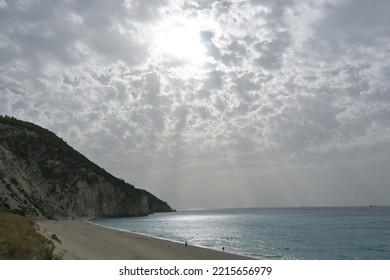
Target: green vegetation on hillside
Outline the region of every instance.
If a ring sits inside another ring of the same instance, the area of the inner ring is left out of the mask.
[[[135,187],[127,183],[123,180],[117,178],[89,160],[70,146],[61,138],[52,132],[46,129],[32,123],[19,120],[13,117],[5,116],[0,116],[0,122],[7,125],[20,127],[26,129],[26,131],[35,132],[36,135],[25,133],[17,135],[13,135],[11,140],[4,132],[0,137],[0,141],[12,143],[7,147],[17,156],[24,160],[28,160],[30,154],[40,150],[43,144],[46,148],[45,152],[46,158],[55,159],[67,159],[75,169],[72,170],[77,170],[78,172],[82,172],[87,169],[93,170],[97,174],[101,176],[107,181],[112,183],[131,194],[131,192]],[[42,160],[39,164],[44,175],[47,179],[56,178],[60,175],[69,175],[67,174],[58,174],[56,169],[48,164],[46,160]],[[96,180],[96,178],[86,176],[87,179],[91,181]]]
[[[6,260],[19,260],[23,259],[28,260],[34,259],[43,260],[60,259],[61,256],[54,254],[55,247],[52,241],[49,240],[37,232],[33,221],[25,217],[11,213],[0,212],[0,259]]]

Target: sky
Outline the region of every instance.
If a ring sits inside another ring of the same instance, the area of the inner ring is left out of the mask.
[[[0,113],[35,123],[54,132],[77,150],[114,175],[151,192],[176,208],[265,207],[316,206],[390,205],[390,16],[390,0],[207,0],[196,1],[162,0],[82,0],[0,0]]]

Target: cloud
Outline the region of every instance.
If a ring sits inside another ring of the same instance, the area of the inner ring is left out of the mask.
[[[196,187],[198,182],[212,188],[212,182],[233,189],[246,183],[255,194],[261,180],[281,191],[289,182],[278,179],[276,169],[286,178],[304,176],[306,185],[313,183],[313,177],[303,175],[304,165],[311,170],[345,162],[383,161],[390,142],[388,135],[390,127],[389,54],[390,23],[386,14],[389,4],[385,1],[280,1],[262,0],[240,1],[135,1],[20,1],[0,1],[0,112],[40,124],[54,131],[76,148],[115,174],[158,191],[159,182],[165,182],[164,190],[172,194],[183,183]],[[160,43],[177,27],[184,28],[199,37],[199,47],[206,48],[204,54],[195,48],[196,59],[164,52]],[[312,191],[314,197],[323,191],[321,186]],[[205,174],[203,178],[195,179],[193,174]],[[276,193],[268,193],[277,203]]]
[[[282,67],[283,63],[283,56],[284,52],[290,44],[290,34],[287,32],[280,32],[274,35],[277,37],[271,41],[261,41],[257,42],[254,46],[255,50],[260,56],[255,59],[254,64],[258,66],[267,70],[276,70],[281,67]]]
[[[335,59],[341,58],[340,56],[349,54],[362,56],[367,58],[373,54],[369,50],[375,50],[380,51],[383,47],[386,48],[383,44],[390,34],[390,29],[387,24],[387,20],[385,14],[385,10],[389,8],[389,3],[385,1],[377,0],[370,3],[358,0],[360,1],[345,1],[340,5],[339,3],[326,6],[323,18],[315,24],[315,36],[316,40],[311,42],[316,49],[321,49],[321,56],[330,59],[331,56]]]

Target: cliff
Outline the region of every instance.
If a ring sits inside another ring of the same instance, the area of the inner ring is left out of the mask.
[[[0,116],[0,210],[16,212],[31,216],[54,218],[93,216],[138,216],[156,212],[166,212],[173,211],[169,205],[145,190],[138,189],[122,180],[115,177],[98,166],[76,151],[53,133],[39,126],[13,118]]]

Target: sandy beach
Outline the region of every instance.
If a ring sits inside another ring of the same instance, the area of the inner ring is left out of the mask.
[[[150,237],[102,227],[92,224],[86,219],[76,219],[72,220],[40,220],[36,221],[40,229],[41,233],[53,241],[56,247],[56,252],[63,253],[63,259],[68,260],[151,260],[159,259],[162,260],[241,260],[250,258],[225,252],[188,245]],[[58,240],[52,239],[53,233],[57,236]]]

